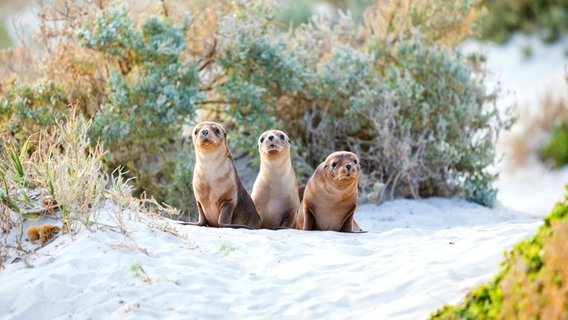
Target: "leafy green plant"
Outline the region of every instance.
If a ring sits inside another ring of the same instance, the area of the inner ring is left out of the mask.
[[[540,155],[544,160],[552,163],[554,167],[558,168],[568,164],[568,126],[563,125],[553,128],[549,138],[547,142],[542,146],[540,151]]]
[[[201,100],[198,72],[196,63],[184,59],[182,53],[186,47],[185,37],[190,21],[189,17],[181,24],[175,24],[165,17],[147,17],[141,25],[137,25],[134,19],[128,15],[126,7],[119,7],[102,10],[92,22],[78,32],[78,36],[85,47],[94,50],[115,63],[108,79],[108,101],[95,116],[91,133],[91,137],[98,137],[110,152],[109,156],[112,164],[124,166],[138,177],[135,181],[141,189],[167,202],[182,198],[178,190],[189,187],[182,183],[183,188],[176,184],[191,180],[189,173],[184,175],[184,181],[173,178],[178,157],[183,157],[182,153],[187,151],[178,147],[182,125],[192,120],[195,113],[195,104]],[[181,207],[191,202],[190,196],[185,203],[177,202]]]
[[[151,283],[151,280],[148,275],[145,271],[140,260],[137,260],[137,261],[131,264],[130,270],[133,274],[133,278],[137,279],[141,279],[144,282]]]
[[[80,30],[78,35],[86,47],[100,52],[108,58],[117,59],[117,68],[113,69],[108,80],[109,101],[96,116],[93,129],[93,134],[101,137],[101,140],[111,151],[129,146],[134,154],[146,151],[156,151],[178,134],[182,124],[194,116],[194,105],[199,100],[198,89],[199,83],[195,64],[183,63],[181,55],[186,46],[184,34],[189,23],[189,18],[181,25],[173,24],[166,19],[155,17],[148,17],[140,27],[136,27],[134,19],[129,16],[125,7],[106,9],[98,14],[93,23]]]
[[[4,91],[0,91],[0,131],[8,133],[15,138],[22,144],[27,138],[43,129],[53,127],[58,119],[62,119],[67,113],[67,108],[68,102],[65,97],[64,90],[55,83],[45,79],[41,79],[31,85],[19,82],[17,79],[11,79],[5,87]]]

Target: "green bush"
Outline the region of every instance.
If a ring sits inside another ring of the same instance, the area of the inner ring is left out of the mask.
[[[502,263],[501,270],[495,277],[486,284],[472,290],[467,296],[464,302],[454,306],[446,306],[431,315],[431,319],[564,319],[568,313],[568,269],[565,264],[568,257],[568,249],[565,244],[568,239],[568,185],[564,200],[556,204],[552,211],[547,217],[535,236],[516,245],[513,250],[505,255],[506,261]]]
[[[398,25],[399,34],[360,34],[360,25],[348,15],[340,15],[335,19],[318,18],[288,34],[279,33],[270,23],[271,17],[268,12],[243,10],[241,15],[223,25],[221,31],[227,39],[222,48],[220,62],[228,77],[221,92],[226,98],[228,114],[240,132],[239,138],[251,142],[263,130],[276,126],[288,131],[302,152],[294,161],[302,168],[300,180],[306,181],[315,166],[333,151],[343,149],[356,151],[362,159],[364,175],[362,185],[364,193],[371,192],[380,181],[387,184],[381,196],[409,197],[460,194],[468,199],[491,206],[497,193],[491,186],[496,176],[486,170],[494,162],[494,144],[501,125],[508,126],[512,122],[501,115],[494,104],[495,93],[485,92],[482,75],[473,72],[479,65],[451,49],[441,47],[435,39],[446,40],[451,21],[443,21],[444,37],[431,33],[425,39],[419,31],[430,24],[403,27]],[[420,22],[427,8],[414,7],[408,15]],[[449,8],[467,13],[467,5],[462,3]],[[449,11],[439,16],[450,16]]]
[[[96,16],[94,22],[79,30],[78,35],[84,46],[104,55],[110,61],[116,61],[107,82],[108,92],[108,103],[103,105],[94,118],[91,135],[101,140],[104,146],[110,150],[110,159],[113,164],[126,166],[137,178],[137,184],[141,189],[163,201],[176,204],[185,209],[184,203],[191,203],[191,197],[184,199],[174,190],[184,190],[188,185],[184,181],[191,181],[190,169],[175,173],[176,164],[187,150],[177,147],[181,140],[181,128],[184,123],[192,121],[195,114],[195,105],[200,99],[199,80],[195,63],[183,60],[182,53],[186,49],[185,35],[190,21],[188,17],[181,25],[173,23],[168,18],[147,17],[139,27],[133,18],[129,16],[125,7],[105,9]],[[183,173],[183,178],[173,178]],[[181,183],[183,188],[176,184]]]
[[[54,126],[57,120],[62,119],[67,113],[67,108],[68,102],[64,93],[64,89],[59,86],[55,83],[46,79],[41,79],[32,84],[21,83],[17,79],[13,79],[0,88],[4,88],[0,93],[0,130],[15,138],[19,143],[23,143],[29,137],[45,128],[49,128]]]
[[[481,4],[487,8],[488,13],[483,23],[483,27],[482,38],[489,39],[501,43],[505,42],[511,37],[513,33],[518,31],[527,34],[539,33],[544,41],[551,42],[558,39],[560,36],[568,31],[568,2],[563,0],[483,0]]]
[[[568,126],[564,125],[554,127],[547,142],[542,147],[540,151],[540,155],[542,159],[553,164],[554,167],[559,168],[565,166],[568,162]]]
[[[331,17],[317,17],[289,32],[283,32],[280,23],[274,19],[278,8],[269,3],[251,0],[230,3],[216,2],[194,14],[194,19],[167,16],[165,3],[161,17],[149,16],[140,20],[128,14],[126,8],[98,8],[72,20],[71,25],[86,19],[79,31],[59,39],[62,53],[69,65],[64,70],[75,75],[61,78],[72,93],[86,101],[101,101],[101,108],[84,107],[94,119],[90,134],[93,140],[100,140],[109,151],[109,166],[125,165],[136,178],[139,190],[184,210],[194,210],[190,189],[193,151],[180,147],[182,125],[193,123],[196,109],[200,108],[204,117],[224,122],[229,130],[229,142],[236,147],[249,150],[253,160],[258,158],[255,141],[262,131],[272,128],[285,129],[293,141],[294,164],[300,181],[306,182],[316,166],[331,152],[342,149],[357,152],[363,162],[362,193],[377,201],[392,197],[456,195],[490,206],[496,197],[492,184],[496,177],[486,169],[494,163],[494,144],[499,130],[511,124],[506,115],[498,113],[494,102],[498,92],[485,92],[483,80],[485,74],[479,60],[465,57],[451,48],[474,31],[478,15],[474,0],[432,1],[427,3],[404,0],[369,7],[359,19],[343,12]],[[78,92],[90,86],[73,86],[73,78],[99,80],[88,92]],[[82,46],[70,45],[77,40]]]

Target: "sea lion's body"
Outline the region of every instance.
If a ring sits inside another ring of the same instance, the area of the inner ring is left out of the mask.
[[[260,228],[261,220],[250,196],[244,187],[238,175],[235,162],[226,142],[226,132],[220,124],[208,121],[197,123],[192,134],[196,157],[193,179],[193,187],[199,213],[199,222],[195,225],[215,227],[242,227],[254,229]]]
[[[295,216],[300,205],[300,200],[297,183],[294,170],[292,165],[290,153],[290,141],[284,132],[277,130],[270,130],[265,132],[260,136],[258,146],[261,159],[260,171],[255,181],[251,195],[262,221],[262,228],[272,229],[283,228],[289,228],[293,226]]]
[[[354,215],[358,200],[358,184],[360,172],[360,166],[357,156],[350,152],[341,151],[330,154],[325,161],[318,166],[306,186],[301,206],[296,217],[295,227],[305,230],[322,230],[348,232],[358,232],[362,231],[354,219]]]

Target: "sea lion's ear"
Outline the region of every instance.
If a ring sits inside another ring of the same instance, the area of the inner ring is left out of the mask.
[[[288,142],[291,146],[292,143],[290,139],[288,139]]]
[[[328,165],[325,165],[324,167],[325,169],[328,168]]]

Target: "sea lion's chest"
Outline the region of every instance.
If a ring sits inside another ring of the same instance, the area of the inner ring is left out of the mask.
[[[201,206],[208,221],[211,219],[216,222],[223,206],[228,204],[234,207],[237,201],[238,193],[236,177],[233,166],[229,158],[226,158],[225,161],[210,162],[204,161],[196,163],[193,180],[194,193],[197,200]]]

